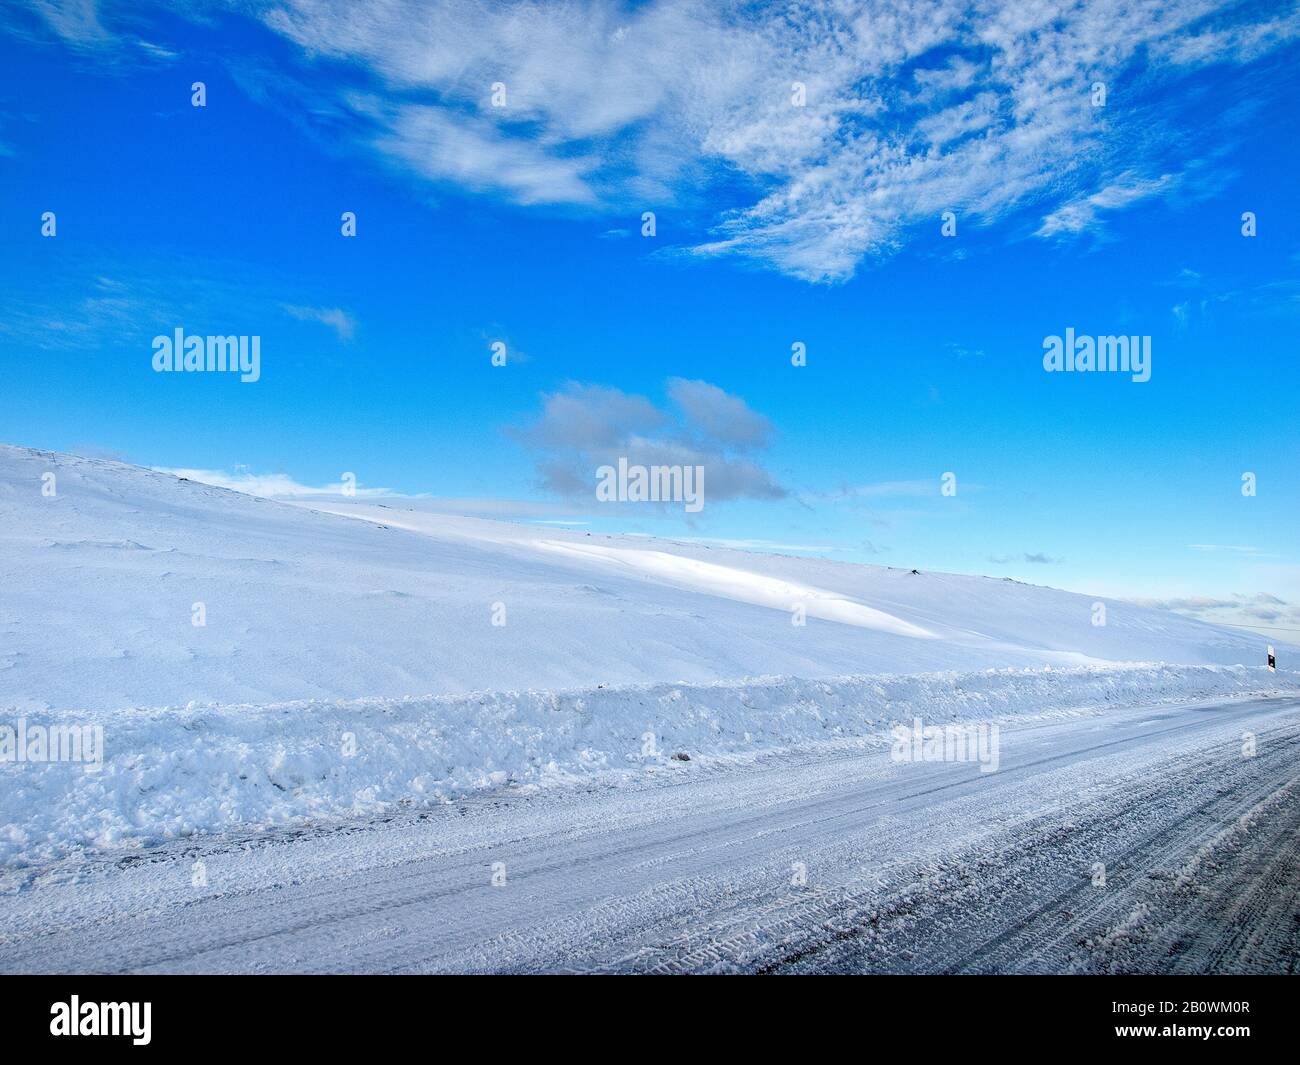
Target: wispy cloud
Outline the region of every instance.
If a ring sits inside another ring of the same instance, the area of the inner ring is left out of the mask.
[[[972,6],[952,0],[898,0],[819,7],[815,12],[663,0],[627,7],[601,3],[484,5],[468,0],[359,6],[339,0],[286,0],[265,10],[265,22],[310,54],[352,61],[376,75],[373,87],[346,93],[346,104],[373,130],[370,145],[426,178],[532,205],[577,205],[627,211],[671,204],[723,174],[747,181],[753,195],[716,215],[711,238],[695,243],[695,255],[742,255],[811,281],[844,281],[866,256],[888,253],[950,208],[969,222],[989,222],[1034,201],[1045,206],[1040,236],[1083,233],[1107,214],[1172,191],[1189,150],[1161,118],[1158,92],[1147,109],[1092,107],[1093,83],[1155,88],[1209,63],[1249,63],[1296,38],[1297,15],[1273,15],[1220,0],[1138,5],[1112,0],[1067,7],[1011,1]],[[1137,133],[1154,173],[1133,172],[1129,147]]]
[[[104,345],[139,343],[146,323],[179,320],[177,308],[188,305],[185,292],[135,275],[128,278],[98,275],[65,277],[61,291],[52,294],[47,285],[31,293],[11,291],[0,297],[0,337],[42,350],[79,349],[92,342]]]
[[[332,131],[350,127],[356,142],[428,181],[533,207],[639,214],[709,199],[707,231],[685,236],[680,247],[697,256],[741,256],[809,281],[843,282],[869,257],[889,254],[953,209],[966,224],[985,224],[1032,205],[1040,211],[1039,236],[1060,238],[1089,231],[1108,214],[1172,193],[1198,161],[1185,125],[1167,120],[1178,102],[1167,86],[1209,64],[1251,64],[1300,38],[1300,14],[1226,0],[1136,4],[1115,0],[1066,5],[1008,0],[879,0],[804,8],[663,0],[623,6],[594,0],[484,4],[474,0],[400,0],[362,5],[346,0],[291,0],[255,5],[229,1],[299,47],[301,69],[263,71],[267,96],[310,95],[306,114],[329,114]],[[52,31],[77,46],[97,46],[112,38],[117,24],[138,26],[144,16],[124,3],[99,7],[91,0],[33,0],[33,7]],[[1094,108],[1091,93],[1095,82],[1129,92],[1122,106]],[[348,77],[332,77],[343,67],[318,63],[321,56],[349,64]],[[123,32],[155,55],[168,49]],[[1134,170],[1135,143],[1147,169]],[[726,202],[709,197],[725,186]]]
[[[148,352],[151,337],[181,327],[198,334],[265,334],[282,315],[327,326],[345,343],[353,339],[358,327],[353,315],[337,307],[313,305],[298,283],[260,272],[248,263],[223,261],[208,257],[188,259],[143,257],[130,262],[72,253],[57,276],[16,277],[0,294],[0,339],[39,350],[70,351],[92,347],[132,348]]]
[[[337,307],[316,307],[285,304],[282,309],[297,320],[318,322],[333,329],[341,342],[349,342],[353,337],[356,326],[355,320],[345,311]]]
[[[1045,217],[1037,233],[1045,237],[1067,234],[1078,234],[1096,225],[1102,214],[1129,206],[1138,201],[1155,195],[1168,189],[1178,181],[1176,175],[1166,174],[1154,179],[1143,179],[1127,175],[1123,180],[1112,183],[1095,193],[1066,203]]]
[[[64,39],[76,45],[94,45],[109,42],[114,37],[101,21],[96,0],[32,0],[32,6],[54,32]]]
[[[171,60],[177,58],[179,53],[142,39],[136,42],[140,49],[156,59],[163,60]]]

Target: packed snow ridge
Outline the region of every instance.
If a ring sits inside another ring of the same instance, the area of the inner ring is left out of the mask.
[[[874,734],[896,720],[1072,711],[1114,703],[1231,694],[1295,686],[1295,675],[1264,673],[1261,638],[1119,601],[1106,601],[1106,625],[1093,625],[1094,598],[992,578],[930,573],[449,516],[410,500],[321,499],[288,505],[110,461],[0,445],[0,724],[101,724],[106,740],[101,768],[0,761],[0,861],[200,831],[352,815],[406,802],[438,801],[478,788],[640,767],[672,754],[741,756],[779,747]]]
[[[459,696],[91,712],[75,715],[80,728],[102,726],[106,752],[102,765],[0,763],[0,864],[23,865],[77,853],[211,832],[288,827],[389,814],[403,808],[441,803],[484,789],[597,780],[616,784],[628,774],[681,769],[683,753],[695,769],[833,741],[877,749],[887,763],[893,725],[910,726],[917,713],[930,725],[977,721],[1015,724],[1073,716],[1098,718],[1108,709],[1300,690],[1300,676],[1239,667],[1150,665],[1126,668],[1050,667],[958,673],[805,680],[786,677],[699,685],[639,685],[572,691],[508,691]],[[68,715],[42,711],[22,718],[28,731],[59,724]]]

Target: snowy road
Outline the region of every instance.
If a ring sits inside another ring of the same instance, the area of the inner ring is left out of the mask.
[[[1002,730],[1000,771],[981,775],[973,764],[893,764],[887,746],[845,745],[740,764],[677,763],[631,783],[510,794],[325,830],[168,845],[122,861],[69,861],[0,876],[0,970],[9,972],[478,971],[992,971],[1295,972],[1300,954],[1300,698],[1280,698],[1124,711]],[[1244,733],[1255,736],[1256,754],[1243,757]]]

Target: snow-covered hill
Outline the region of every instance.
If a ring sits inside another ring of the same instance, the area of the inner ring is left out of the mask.
[[[1105,626],[1094,625],[1093,598],[1004,580],[867,566],[432,514],[413,501],[364,502],[341,497],[302,506],[264,500],[116,462],[0,446],[0,706],[21,710],[117,708],[184,704],[438,695],[487,690],[578,688],[627,683],[706,682],[770,675],[805,677],[1131,662],[1259,665],[1261,638],[1123,602],[1107,601]],[[795,605],[806,610],[806,626],[791,624]],[[206,624],[193,625],[196,602],[203,604]],[[55,495],[42,494],[52,472]]]
[[[363,502],[339,497],[290,506],[114,462],[0,446],[0,729],[0,864],[35,862],[85,848],[114,847],[181,835],[369,816],[409,804],[438,803],[477,789],[653,771],[689,751],[693,767],[835,740],[889,753],[888,728],[919,713],[930,723],[1093,717],[1111,708],[1300,689],[1300,674],[1264,671],[1259,638],[1120,602],[1107,602],[1106,625],[1096,626],[1092,598],[1008,581],[855,565],[437,515],[413,501]],[[13,754],[58,729],[78,729],[94,754],[56,761]],[[791,624],[796,605],[806,613],[806,626]]]

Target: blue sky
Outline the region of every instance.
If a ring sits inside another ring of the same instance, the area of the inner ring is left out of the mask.
[[[1295,640],[1300,624],[1300,576],[1296,326],[1300,325],[1298,13],[1286,4],[1179,3],[1132,12],[1127,5],[868,4],[835,8],[680,3],[354,5],[286,0],[280,4],[21,4],[0,17],[0,439],[21,445],[111,455],[146,466],[208,471],[249,487],[330,486],[352,470],[362,486],[460,501],[448,509],[810,551],[841,559],[1008,576],[1084,591],[1157,600]],[[706,510],[596,504],[587,489],[597,458],[681,455],[711,470]],[[151,339],[175,330],[261,337],[262,379],[153,373]],[[1043,338],[1065,332],[1151,336],[1152,378],[1044,372]],[[357,237],[340,235],[341,212],[357,213]],[[496,340],[507,344],[506,367],[489,363]],[[57,237],[40,234],[45,211],[56,213]],[[793,343],[806,344],[807,366],[791,366]],[[956,474],[957,495],[939,494],[944,472]],[[1242,236],[1243,212],[1256,215],[1257,236]],[[1240,493],[1245,471],[1258,477],[1255,497]],[[655,213],[655,236],[641,236],[643,212]]]

